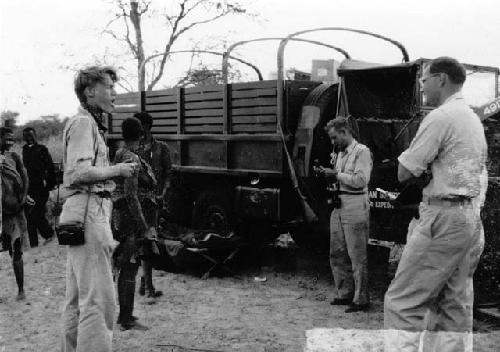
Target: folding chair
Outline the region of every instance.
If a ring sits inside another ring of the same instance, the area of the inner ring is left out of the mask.
[[[228,263],[240,252],[243,247],[247,245],[246,243],[233,243],[230,245],[225,246],[210,248],[186,247],[189,252],[194,253],[202,257],[213,265],[200,277],[204,280],[208,278],[214,270],[219,269],[223,270],[231,274],[236,278],[241,279],[232,269],[228,267]],[[222,251],[225,255],[220,255]]]

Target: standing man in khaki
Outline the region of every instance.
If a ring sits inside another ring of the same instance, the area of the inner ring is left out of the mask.
[[[77,74],[74,85],[75,92],[81,104],[79,113],[70,119],[66,124],[63,134],[64,194],[66,198],[60,218],[60,223],[83,221],[85,225],[85,244],[76,246],[68,246],[67,253],[66,282],[66,296],[62,319],[63,327],[62,352],[112,352],[112,335],[115,305],[115,295],[111,267],[111,255],[116,245],[111,232],[110,222],[111,202],[110,195],[116,185],[111,179],[115,177],[131,177],[136,165],[123,163],[110,166],[107,148],[103,135],[105,130],[103,118],[114,110],[113,102],[116,95],[114,84],[117,80],[116,72],[112,68],[92,66],[82,70]],[[84,218],[88,202],[87,216]]]
[[[410,231],[407,242],[395,276],[385,296],[384,316],[386,332],[386,351],[429,351],[447,352],[472,351],[471,308],[473,296],[468,289],[475,266],[473,262],[480,242],[479,211],[474,207],[479,207],[481,202],[478,197],[486,191],[484,177],[486,168],[487,146],[482,124],[464,100],[461,90],[467,76],[464,67],[453,58],[441,57],[431,61],[424,71],[420,83],[427,105],[437,107],[425,117],[408,149],[399,156],[398,178],[401,183],[421,175],[430,164],[432,175],[431,181],[423,190],[423,198],[419,208],[420,217]]]
[[[330,304],[335,305],[348,305],[346,313],[369,310],[367,260],[367,247],[369,232],[369,200],[367,191],[372,167],[372,158],[369,148],[355,140],[348,119],[343,117],[338,117],[333,120],[329,121],[325,128],[334,146],[339,149],[338,153],[332,153],[332,168],[326,168],[320,167],[318,171],[334,184],[336,194],[330,221],[330,262],[336,289],[336,296]]]

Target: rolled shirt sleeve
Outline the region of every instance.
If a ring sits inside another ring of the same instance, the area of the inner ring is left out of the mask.
[[[67,130],[66,137],[66,163],[65,168],[67,171],[67,186],[73,186],[81,184],[87,181],[85,176],[88,172],[92,164],[93,159],[95,155],[95,136],[90,119],[83,117],[74,120]]]
[[[417,132],[408,149],[403,152],[398,158],[399,163],[407,169],[413,176],[418,177],[422,175],[422,174],[435,159],[446,137],[448,131],[447,116],[438,110],[434,110],[426,116],[419,127]]]
[[[372,168],[372,159],[370,150],[365,147],[360,151],[355,163],[354,170],[352,173],[339,172],[337,175],[337,180],[343,184],[353,188],[366,188],[370,180],[370,176]]]

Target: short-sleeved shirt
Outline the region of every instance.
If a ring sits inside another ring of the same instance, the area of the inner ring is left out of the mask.
[[[455,198],[459,197],[474,198],[479,196],[485,186],[485,182],[481,177],[486,168],[487,145],[483,127],[479,118],[466,103],[461,93],[456,93],[448,98],[442,105],[429,113],[423,120],[417,132],[408,149],[401,154],[398,159],[401,164],[417,178],[431,165],[432,178],[430,182],[423,190],[423,196],[431,198]]]
[[[367,192],[367,190],[370,179],[373,164],[372,161],[371,153],[368,147],[354,140],[344,151],[337,153],[339,154],[332,153],[332,164],[338,173],[337,178],[339,185],[339,190],[347,192]]]
[[[95,160],[95,167],[108,167],[110,164],[108,151],[103,134],[99,129],[97,123],[90,113],[80,107],[78,114],[69,119],[63,132],[63,163],[64,169],[63,184],[65,191],[65,196],[69,196],[76,193],[87,193],[89,184],[84,182],[87,174]],[[113,191],[115,187],[115,183],[111,180],[101,181],[91,184],[91,192]]]

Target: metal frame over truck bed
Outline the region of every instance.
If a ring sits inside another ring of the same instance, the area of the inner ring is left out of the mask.
[[[312,159],[319,158],[324,164],[328,162],[332,146],[323,129],[326,122],[339,112],[350,113],[355,119],[360,132],[360,140],[371,148],[375,155],[370,195],[372,199],[372,223],[379,221],[383,226],[373,226],[372,237],[387,241],[404,242],[405,225],[388,230],[388,225],[393,226],[389,219],[401,218],[395,210],[385,206],[374,188],[381,187],[394,191],[398,190],[394,167],[384,162],[394,158],[396,153],[407,147],[421,120],[430,109],[423,106],[418,85],[425,59],[409,62],[409,55],[401,44],[391,39],[364,31],[335,27],[331,27],[295,33],[281,40],[278,56],[278,80],[169,89],[118,95],[116,102],[116,111],[108,123],[110,145],[114,150],[121,137],[120,125],[123,120],[138,111],[147,111],[154,117],[153,135],[168,144],[172,152],[174,168],[181,179],[179,188],[184,197],[174,197],[174,211],[173,220],[203,228],[216,228],[229,231],[239,224],[254,235],[260,232],[267,233],[288,229],[298,241],[303,243],[313,239],[316,232],[324,245],[328,237],[329,215],[326,205],[324,185],[312,176]],[[292,39],[326,46],[341,53],[349,60],[349,55],[345,50],[330,45],[294,37],[306,33],[326,30],[347,31],[374,36],[394,44],[401,50],[404,63],[387,66],[362,63],[341,66],[340,83],[330,84],[311,81],[285,80],[283,76],[283,57],[286,44]],[[399,113],[387,113],[387,99],[399,99],[393,87],[385,92],[377,91],[379,80],[372,77],[386,77],[401,71],[405,77],[401,78],[409,94],[400,100],[407,104]],[[316,224],[304,223],[303,211],[293,183],[283,141],[292,156],[294,172],[299,176],[300,189],[320,219]],[[368,88],[374,90],[377,101],[366,111],[353,90],[353,82],[359,79],[365,80]],[[386,151],[384,145],[370,139],[375,125],[381,128],[389,128],[389,138],[396,147]],[[227,63],[233,49],[240,45],[255,41],[276,40],[281,38],[261,38],[237,43],[229,48],[223,59],[223,74],[227,78]],[[498,69],[471,65],[465,65],[469,69],[495,72],[498,89]]]

